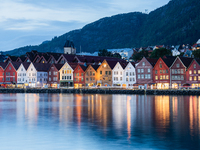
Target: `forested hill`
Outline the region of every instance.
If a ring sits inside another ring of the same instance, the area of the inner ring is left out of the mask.
[[[134,12],[125,14],[121,14],[110,17],[103,18],[99,20],[89,24],[78,30],[71,31],[65,34],[58,37],[53,38],[50,42],[45,42],[40,45],[36,46],[28,46],[10,51],[7,53],[13,55],[20,55],[24,54],[28,51],[35,50],[42,52],[63,52],[63,48],[64,44],[68,39],[73,41],[76,46],[78,53],[81,45],[82,51],[88,52],[92,52],[97,51],[100,49],[123,48],[126,47],[137,47],[153,45],[174,45],[181,44],[185,43],[192,44],[197,41],[200,37],[200,0],[171,0],[168,4],[162,7],[155,10],[148,14],[138,13],[140,12]]]

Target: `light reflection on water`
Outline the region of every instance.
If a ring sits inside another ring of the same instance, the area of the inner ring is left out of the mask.
[[[36,149],[49,149],[47,150],[61,149],[128,149],[199,149],[200,135],[200,97],[196,96],[154,96],[132,95],[102,95],[60,94],[0,94],[0,149],[4,150],[23,149],[29,150]]]

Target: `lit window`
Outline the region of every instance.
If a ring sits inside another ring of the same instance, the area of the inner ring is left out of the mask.
[[[200,70],[198,70],[198,74],[200,74]]]
[[[155,76],[155,80],[158,80],[158,76]]]
[[[198,76],[198,80],[200,81],[200,76]]]
[[[192,81],[192,77],[190,77],[189,80]]]
[[[169,77],[170,76],[166,75],[166,79],[169,79]]]
[[[194,74],[196,74],[196,70],[194,70]]]
[[[162,76],[160,76],[160,80],[162,80]]]
[[[165,80],[165,75],[163,75],[163,80]]]
[[[197,79],[195,75],[194,77],[194,81],[198,80]]]
[[[190,69],[189,74],[192,74],[192,71]]]

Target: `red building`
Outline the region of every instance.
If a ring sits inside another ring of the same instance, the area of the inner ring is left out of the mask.
[[[0,62],[0,86],[4,86],[5,82],[5,75],[4,71],[8,63],[4,62]]]
[[[56,87],[57,89],[60,85],[60,74],[59,70],[62,68],[63,64],[52,64],[48,72],[48,84],[50,87],[54,87],[55,88]]]
[[[85,86],[85,70],[88,68],[86,66],[79,64],[78,64],[73,73],[74,85],[75,88],[79,88]]]
[[[4,79],[5,83],[7,86],[11,84],[12,86],[12,84],[16,84],[17,82],[17,70],[21,64],[20,62],[9,62],[6,67],[4,73]]]
[[[186,85],[186,73],[187,69],[191,63],[193,59],[194,58],[181,57],[177,57],[174,62],[170,68],[171,73],[171,77],[170,80],[172,88],[179,88],[183,86],[185,83]]]
[[[170,67],[173,63],[175,61],[176,57],[172,57],[174,56],[170,57],[159,58],[153,69],[153,82],[156,83],[155,86],[157,89],[168,89],[170,86]]]
[[[153,84],[154,86],[153,77],[153,69],[158,59],[154,59],[146,58],[144,57],[138,64],[135,68],[136,68],[136,76],[137,82],[135,83],[139,85],[140,88],[140,85],[144,85],[147,89],[149,85],[150,87],[151,85],[151,89]]]
[[[186,73],[186,81],[188,84],[188,86],[192,86],[192,88],[199,88],[200,86],[200,59],[193,59],[193,60],[189,66]]]

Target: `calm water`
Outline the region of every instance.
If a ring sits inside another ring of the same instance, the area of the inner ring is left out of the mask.
[[[65,150],[70,149],[85,150],[112,149],[116,150],[121,149],[200,149],[200,97],[194,96],[151,96],[129,95],[89,95],[57,94],[0,94],[0,150]]]

